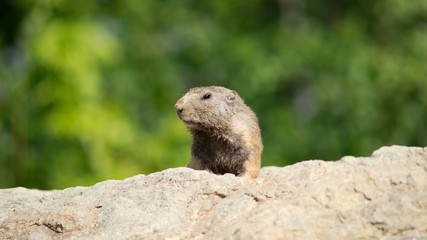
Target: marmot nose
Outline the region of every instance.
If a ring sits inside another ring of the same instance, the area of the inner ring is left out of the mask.
[[[175,108],[177,113],[179,114],[183,112],[184,108],[181,106],[177,104],[176,103]]]

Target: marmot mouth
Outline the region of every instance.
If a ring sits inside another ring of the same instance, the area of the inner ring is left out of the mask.
[[[187,125],[193,125],[197,124],[196,120],[195,122],[193,118],[184,116],[182,114],[178,114],[178,116],[182,122],[183,122]]]
[[[200,128],[203,124],[198,121],[194,118],[189,116],[183,116],[183,114],[178,114],[179,119],[190,129],[196,129]]]
[[[192,129],[199,129],[201,126],[201,124],[195,121],[191,120],[187,120],[181,119],[183,122],[187,127],[187,128]]]
[[[198,125],[195,121],[189,120],[180,119],[185,123],[185,124],[189,126],[193,126]]]

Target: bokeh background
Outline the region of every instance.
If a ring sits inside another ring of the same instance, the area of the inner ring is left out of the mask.
[[[115,0],[70,1],[62,0],[1,0],[0,5],[0,188],[20,186],[44,189],[63,188],[78,185],[90,185],[102,180],[124,178],[140,173],[147,174],[168,168],[186,165],[190,157],[190,135],[174,113],[174,104],[190,87],[205,85],[221,85],[236,90],[258,115],[265,145],[262,164],[282,166],[309,159],[336,160],[345,155],[365,156],[381,146],[393,144],[427,146],[427,0],[362,0],[358,1],[308,0],[232,0],[228,1],[206,0]]]

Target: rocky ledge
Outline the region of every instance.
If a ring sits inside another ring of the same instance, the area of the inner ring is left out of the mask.
[[[205,172],[182,168],[170,169],[145,176],[139,175],[123,180],[112,180],[101,182],[91,187],[77,187],[54,191],[44,191],[19,188],[0,190],[0,239],[378,239],[427,239],[427,148],[394,146],[380,148],[370,157],[345,157],[335,162],[316,160],[306,161],[284,167],[263,167],[259,178],[251,180],[230,175],[218,176]]]

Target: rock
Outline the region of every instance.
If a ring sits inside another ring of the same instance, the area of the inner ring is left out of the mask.
[[[335,162],[315,160],[302,162],[286,167],[263,167],[259,178],[251,180],[230,175],[218,176],[205,172],[182,168],[170,169],[145,176],[139,175],[121,181],[111,180],[99,183],[91,187],[74,187],[59,191],[44,191],[19,188],[0,190],[0,239],[378,239],[427,239],[427,148],[393,146],[380,148],[370,157],[365,158],[345,157]]]

